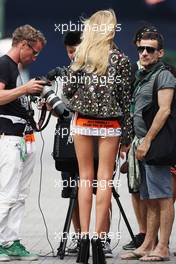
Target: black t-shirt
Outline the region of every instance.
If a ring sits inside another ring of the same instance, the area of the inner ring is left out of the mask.
[[[22,96],[9,103],[4,105],[0,105],[0,133],[4,132],[5,133],[14,128],[14,133],[17,134],[16,131],[20,131],[20,135],[22,130],[24,130],[25,125],[19,122],[15,123],[10,120],[11,119],[4,120],[7,119],[1,116],[6,116],[18,117],[26,120],[27,118],[27,109],[28,105],[27,96]],[[18,70],[18,65],[7,55],[3,55],[5,56],[0,57],[0,82],[4,83],[5,85],[5,89],[12,89],[22,85],[22,81]]]

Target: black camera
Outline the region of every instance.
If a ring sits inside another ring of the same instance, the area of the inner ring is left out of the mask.
[[[53,69],[47,73],[47,79],[51,81],[56,79],[58,76],[61,77],[66,76],[68,73],[68,68],[66,67],[55,67],[57,68]]]
[[[53,88],[51,82],[43,76],[41,77],[37,77],[36,80],[41,80],[45,81],[44,87],[41,93],[35,96],[39,96],[43,99],[45,99],[45,101],[52,109],[59,118],[63,119],[69,117],[70,112],[69,111],[66,107],[66,106],[58,96],[57,96],[52,88]]]

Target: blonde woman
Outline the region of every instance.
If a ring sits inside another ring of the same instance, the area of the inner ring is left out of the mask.
[[[75,114],[71,126],[71,132],[73,136],[79,167],[79,173],[80,177],[78,198],[80,213],[81,233],[83,234],[80,245],[77,261],[79,263],[88,263],[89,253],[89,228],[92,203],[92,196],[94,173],[94,143],[96,138],[98,145],[98,163],[97,182],[96,209],[96,217],[95,232],[97,235],[92,238],[93,264],[106,263],[101,242],[101,234],[104,229],[104,220],[107,215],[111,200],[112,186],[112,178],[115,161],[120,142],[127,145],[131,142],[132,126],[129,112],[130,96],[130,67],[128,58],[116,48],[113,42],[117,23],[115,14],[113,10],[101,10],[92,15],[90,18],[84,21],[84,27],[81,44],[77,47],[76,52],[75,61],[71,66],[64,87],[64,94],[67,98],[69,102],[68,106]]]

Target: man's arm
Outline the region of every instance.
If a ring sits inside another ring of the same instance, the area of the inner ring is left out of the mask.
[[[16,88],[12,89],[5,89],[5,84],[2,82],[0,82],[0,105],[4,105],[9,103],[15,100],[19,97],[23,95],[39,93],[41,92],[45,83],[45,81],[37,80],[33,79],[31,80],[25,84]]]
[[[171,105],[174,93],[174,89],[168,88],[163,89],[158,91],[158,103],[159,109],[155,116],[155,117],[149,130],[144,138],[143,142],[138,146],[136,153],[136,157],[138,160],[142,160],[144,158],[148,151],[150,147],[151,143],[159,132],[166,122],[166,121],[170,114],[171,110]]]

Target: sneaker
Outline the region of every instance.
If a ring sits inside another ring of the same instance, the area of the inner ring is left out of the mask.
[[[101,240],[103,251],[106,258],[113,258],[113,256],[110,244],[110,240],[107,236],[106,238]]]
[[[133,240],[131,241],[129,241],[131,242],[127,244],[122,247],[124,250],[134,250],[139,247],[143,244],[145,238],[145,234],[144,233],[140,233],[136,235],[135,236],[136,242],[136,246]]]
[[[19,240],[16,240],[12,245],[8,247],[4,247],[4,248],[6,252],[12,261],[13,260],[21,260],[26,261],[24,260],[31,261],[37,260],[39,259],[37,255],[33,254],[26,250],[26,248],[21,244]]]
[[[3,262],[6,261],[10,261],[10,258],[7,253],[5,249],[1,246],[0,247],[0,262],[3,261]]]
[[[70,243],[66,249],[66,253],[68,254],[75,255],[78,253],[79,249],[79,247],[80,241],[77,235],[73,235]]]

